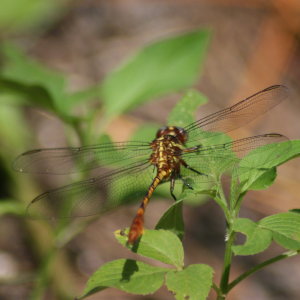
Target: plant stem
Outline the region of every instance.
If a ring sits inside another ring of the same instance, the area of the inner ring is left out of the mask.
[[[240,282],[249,276],[258,271],[266,266],[267,266],[278,261],[294,256],[298,254],[298,251],[289,251],[277,256],[276,256],[257,265],[253,267],[247,271],[242,274],[230,283],[227,287],[227,292],[229,291]]]
[[[231,218],[230,212],[229,211],[227,202],[224,191],[223,192],[223,187],[221,183],[222,182],[219,182],[218,187],[217,194],[215,198],[214,198],[217,203],[222,209],[225,215],[225,216],[227,223],[229,223]]]
[[[224,299],[222,294],[218,286],[214,283],[213,283],[212,287],[215,291],[217,294],[217,299],[219,300]]]
[[[235,238],[235,234],[233,230],[232,231],[233,218],[234,218],[232,213],[228,208],[228,204],[221,182],[220,182],[218,190],[218,195],[215,199],[219,205],[220,205],[223,210],[225,214],[227,226],[228,237],[226,240],[226,245],[224,257],[224,262],[222,276],[220,282],[220,287],[216,289],[215,287],[215,289],[217,293],[217,300],[224,300],[226,297],[227,290],[228,286],[230,271],[232,259],[232,246]]]
[[[220,282],[220,291],[222,292],[222,296],[217,298],[218,299],[225,299],[225,295],[227,294],[228,290],[228,285],[230,272],[232,259],[232,247],[235,237],[235,233],[231,230],[231,226],[230,224],[229,231],[229,237],[226,243],[226,247],[224,257],[224,262],[222,276]]]

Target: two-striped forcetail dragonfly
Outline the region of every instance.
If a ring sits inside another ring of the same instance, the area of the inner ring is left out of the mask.
[[[215,142],[222,134],[241,127],[272,108],[278,104],[287,97],[288,91],[286,87],[281,85],[273,85],[229,107],[207,116],[184,127],[163,127],[158,130],[156,136],[152,142],[142,142],[136,141],[113,143],[106,143],[92,146],[38,149],[26,152],[17,157],[14,163],[14,169],[20,172],[28,172],[40,174],[66,174],[95,169],[96,173],[91,178],[48,191],[36,197],[28,206],[28,214],[33,217],[52,218],[64,218],[86,216],[102,213],[123,203],[121,199],[125,198],[127,203],[142,189],[144,196],[130,227],[128,238],[128,242],[132,244],[142,235],[143,229],[145,209],[154,191],[161,183],[170,182],[170,194],[175,199],[174,191],[175,183],[182,183],[186,188],[193,189],[193,184],[200,182],[213,182],[218,175],[234,168],[239,170],[239,163],[243,157],[250,157],[252,152],[263,151],[271,144],[288,140],[285,136],[275,133],[264,134],[245,138],[233,141]],[[280,149],[271,155],[265,156],[266,161],[273,159],[285,150]],[[238,173],[243,174],[260,166],[250,165]]]

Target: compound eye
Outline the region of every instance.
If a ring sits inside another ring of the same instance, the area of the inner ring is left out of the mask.
[[[156,138],[158,138],[166,134],[167,127],[165,126],[163,127],[162,127],[158,130],[156,134]]]
[[[184,128],[178,127],[177,130],[178,130],[177,133],[177,138],[184,144],[187,140],[188,137],[187,134],[186,130]]]

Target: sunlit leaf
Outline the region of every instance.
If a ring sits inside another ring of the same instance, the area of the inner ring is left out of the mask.
[[[153,259],[158,260],[164,263],[172,265],[178,268],[182,268],[183,264],[184,254],[182,245],[180,240],[175,234],[170,231],[164,230],[145,230],[145,231],[138,243],[132,246],[127,244],[127,235],[120,231],[114,232],[117,239],[123,246],[127,246],[132,251],[140,255],[148,257]]]

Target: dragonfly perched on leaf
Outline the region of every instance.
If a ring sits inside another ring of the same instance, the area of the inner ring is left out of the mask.
[[[42,174],[67,174],[75,172],[97,169],[97,174],[88,179],[47,191],[31,201],[28,207],[29,215],[49,218],[74,217],[88,216],[102,213],[120,204],[120,195],[126,193],[129,202],[132,196],[130,192],[141,182],[145,182],[144,196],[131,225],[128,236],[128,242],[132,244],[136,242],[143,233],[145,209],[155,189],[164,182],[170,182],[170,194],[176,200],[174,192],[175,184],[179,182],[189,189],[194,189],[189,177],[194,182],[211,182],[227,170],[236,168],[243,157],[251,155],[251,150],[255,149],[259,152],[259,147],[288,140],[285,136],[277,133],[271,133],[248,137],[233,141],[209,145],[220,135],[238,128],[246,124],[277,105],[287,97],[288,93],[287,88],[281,85],[273,85],[229,107],[207,116],[184,127],[168,126],[160,128],[152,142],[144,142],[134,141],[114,143],[107,143],[91,146],[37,149],[26,152],[17,157],[14,163],[14,169],[20,172],[28,172]],[[243,169],[242,174],[247,173],[258,166],[250,166]],[[261,147],[262,153],[269,147]],[[275,157],[282,154],[282,152],[275,153]]]

